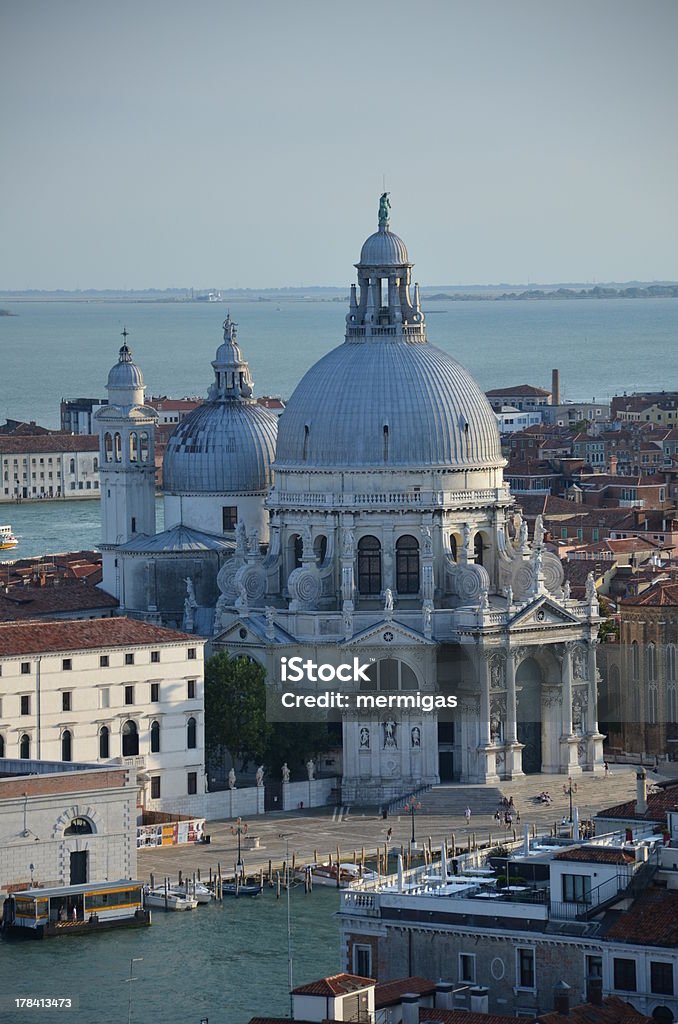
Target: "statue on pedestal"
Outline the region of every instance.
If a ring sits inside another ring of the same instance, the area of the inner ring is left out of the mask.
[[[282,780],[283,784],[289,783],[290,779],[290,771],[286,762],[282,766],[281,772],[282,774]]]
[[[257,787],[262,787],[263,785],[264,774],[265,770],[263,765],[260,765],[257,769],[255,776],[256,782]]]
[[[229,788],[233,791],[236,787],[236,774],[233,768],[231,768],[228,774],[228,780]]]
[[[315,770],[316,766],[314,761],[311,757],[306,764],[306,767],[309,781],[313,781],[315,778]]]

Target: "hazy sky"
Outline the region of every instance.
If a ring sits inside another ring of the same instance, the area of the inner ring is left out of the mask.
[[[390,0],[0,0],[1,230],[0,289],[117,287],[348,285],[363,239],[374,229],[383,174],[392,200],[391,228],[405,238],[421,284],[678,279],[678,201],[677,197],[678,3],[672,0],[422,0],[417,4]]]

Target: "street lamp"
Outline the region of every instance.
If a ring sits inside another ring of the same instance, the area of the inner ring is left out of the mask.
[[[236,825],[231,827],[232,834],[237,835],[238,845],[237,853],[236,874],[237,878],[240,878],[244,876],[244,864],[241,857],[241,835],[246,835],[248,830],[248,826],[246,823],[242,823],[242,819],[238,816]]]
[[[573,795],[577,793],[578,788],[577,783],[573,783],[572,778],[568,776],[568,786],[563,785],[563,794],[569,796],[569,822],[573,823]]]
[[[404,805],[405,812],[411,814],[411,850],[416,850],[415,825],[415,813],[421,809],[421,803],[414,798]]]
[[[128,981],[129,986],[128,995],[128,1024],[131,1024],[132,1016],[132,982],[136,980],[133,976],[133,964],[136,962],[142,962],[144,958],[130,958],[130,975]]]

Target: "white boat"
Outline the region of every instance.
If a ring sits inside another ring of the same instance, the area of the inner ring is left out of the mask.
[[[197,900],[198,904],[207,904],[213,899],[213,895],[209,888],[202,883],[196,881],[195,885],[191,882],[180,885],[172,886],[170,890],[172,893],[187,898],[193,898]]]
[[[192,910],[196,909],[198,905],[198,901],[194,898],[170,889],[166,892],[164,887],[157,887],[154,889],[147,888],[144,892],[144,906],[149,907],[177,911]]]
[[[351,863],[340,863],[339,889],[358,888],[364,883],[378,881],[378,875],[373,870],[363,869],[358,865]],[[298,877],[303,880],[307,873],[311,872],[312,884],[333,887],[337,888],[337,864],[330,865],[314,863],[304,866],[298,873]]]
[[[12,531],[12,527],[9,525],[0,525],[0,550],[12,549],[18,545],[18,541]]]

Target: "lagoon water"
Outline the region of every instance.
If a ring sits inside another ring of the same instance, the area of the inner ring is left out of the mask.
[[[245,1024],[253,1015],[288,1015],[287,918],[286,900],[267,890],[260,898],[226,898],[222,904],[211,904],[187,913],[154,912],[151,928],[103,932],[98,935],[0,943],[0,1021],[34,1024],[57,1018],[69,1024],[122,1024],[127,1021],[130,960],[141,956],[142,962],[133,964],[136,981],[132,982],[132,1023],[156,1021],[166,1024],[197,1024],[206,1017],[211,1024]],[[296,986],[339,971],[339,932],[332,915],[338,908],[338,894],[332,890],[317,890],[307,896],[300,885],[291,891],[293,982]],[[12,1011],[7,998],[32,995],[76,998],[78,1008],[68,1011]]]

